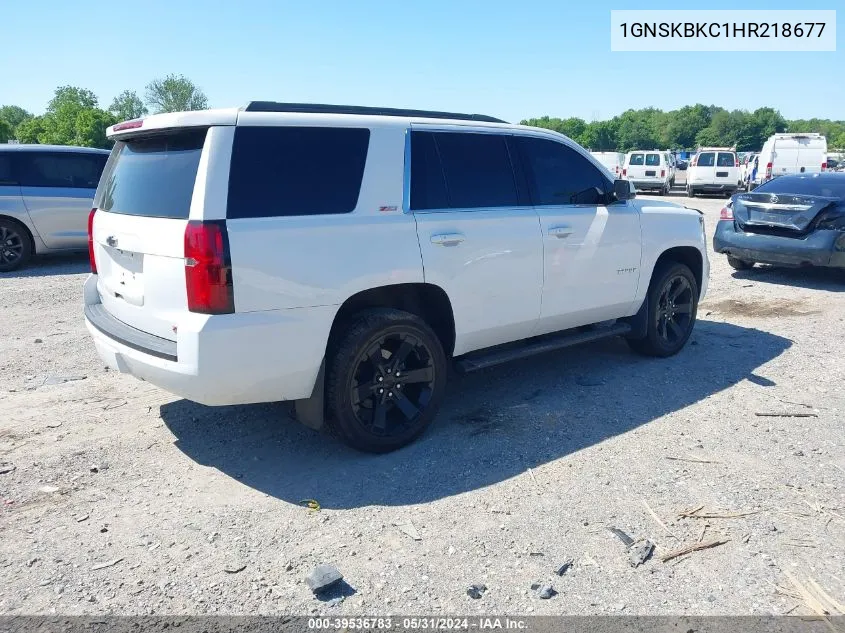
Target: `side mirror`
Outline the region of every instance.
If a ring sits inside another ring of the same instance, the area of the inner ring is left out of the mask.
[[[636,197],[636,189],[631,181],[624,179],[616,179],[614,182],[613,192],[616,200],[623,201],[632,199]]]

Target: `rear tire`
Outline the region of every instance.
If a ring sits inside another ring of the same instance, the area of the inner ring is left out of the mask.
[[[687,197],[691,198],[695,198],[696,196],[695,190],[691,187],[687,185]]]
[[[327,358],[326,399],[328,425],[346,444],[361,451],[379,453],[393,451],[410,443],[425,431],[436,416],[444,395],[447,370],[446,354],[438,337],[424,321],[413,314],[393,309],[374,309],[357,314],[348,324],[334,342]]]
[[[728,256],[727,259],[729,265],[733,268],[738,271],[750,270],[754,266],[754,262],[740,259],[732,256]]]
[[[0,272],[9,272],[23,266],[32,258],[32,243],[31,236],[25,226],[11,219],[0,218]]]
[[[659,357],[667,357],[678,353],[685,345],[695,324],[699,295],[699,289],[695,277],[690,268],[683,264],[675,262],[667,262],[656,269],[652,277],[647,297],[648,307],[646,336],[639,339],[626,339],[631,349],[643,355]]]

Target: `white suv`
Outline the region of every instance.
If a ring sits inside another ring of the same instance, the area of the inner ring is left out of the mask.
[[[484,116],[369,108],[254,102],[245,108],[158,115],[113,126],[108,133],[116,142],[102,177],[89,222],[92,272],[84,287],[86,323],[100,355],[109,366],[208,406],[291,400],[298,418],[311,427],[331,426],[349,445],[372,452],[390,451],[411,441],[429,426],[443,398],[449,360],[461,371],[479,370],[508,360],[609,336],[624,335],[633,349],[653,356],[677,354],[689,337],[709,277],[702,214],[667,202],[635,201],[629,182],[615,181],[583,148],[556,132],[508,124]]]

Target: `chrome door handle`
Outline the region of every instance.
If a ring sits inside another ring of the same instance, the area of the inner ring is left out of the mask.
[[[430,239],[431,243],[443,246],[454,246],[464,241],[466,237],[462,234],[458,233],[448,233],[446,234],[442,234],[432,235]]]
[[[565,226],[560,226],[558,227],[553,227],[548,230],[548,234],[555,237],[560,238],[565,238],[573,234],[572,228]]]

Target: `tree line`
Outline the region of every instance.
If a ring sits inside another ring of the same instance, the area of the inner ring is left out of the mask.
[[[125,90],[115,97],[107,109],[101,108],[97,97],[92,91],[74,86],[61,86],[57,88],[43,115],[35,115],[16,105],[0,105],[0,144],[14,139],[22,143],[33,143],[108,148],[113,144],[106,138],[106,129],[117,122],[138,118],[149,113],[173,112],[204,109],[208,107],[208,99],[201,89],[184,76],[172,74],[147,83],[143,99],[133,90]]]
[[[752,111],[729,110],[713,105],[697,104],[666,112],[656,108],[630,109],[609,120],[588,122],[574,117],[562,119],[547,116],[523,120],[523,124],[551,129],[565,134],[583,146],[595,151],[624,151],[649,148],[692,150],[699,146],[735,146],[739,152],[759,150],[768,137],[777,132],[818,132],[826,135],[830,149],[845,149],[845,122],[823,119],[787,120],[776,110],[766,107]],[[0,106],[0,144],[14,138],[22,143],[73,145],[107,148],[112,145],[104,135],[107,127],[121,121],[137,118],[152,113],[198,110],[209,107],[207,97],[199,87],[182,75],[170,75],[147,84],[143,100],[134,90],[126,90],[116,96],[107,110],[100,108],[96,95],[89,90],[73,86],[58,87],[44,114],[36,116],[15,105]]]
[[[741,110],[730,111],[714,105],[697,104],[666,112],[655,108],[630,109],[609,120],[588,122],[579,118],[553,118],[548,116],[523,120],[522,124],[546,128],[563,133],[590,150],[626,152],[635,149],[655,149],[692,150],[700,146],[736,147],[737,151],[759,151],[764,143],[773,133],[788,132],[817,132],[825,135],[830,149],[845,149],[845,121],[834,121],[825,119],[787,120],[778,111],[768,107],[756,109],[752,112]]]

